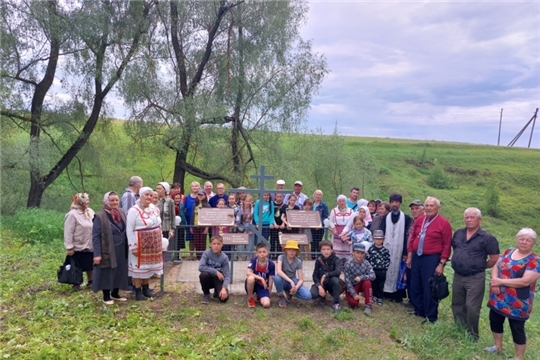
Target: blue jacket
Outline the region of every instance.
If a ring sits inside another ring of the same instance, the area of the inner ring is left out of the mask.
[[[316,210],[319,211],[319,212],[321,216],[321,222],[322,224],[327,217],[328,219],[329,214],[329,210],[327,205],[323,202],[321,201],[319,205],[317,206]]]
[[[263,225],[269,225],[274,224],[274,203],[270,200],[263,203],[262,222]],[[254,224],[258,224],[259,217],[259,213],[260,199],[255,202],[253,214]]]

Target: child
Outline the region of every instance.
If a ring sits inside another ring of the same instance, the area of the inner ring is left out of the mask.
[[[215,226],[213,227],[212,228],[212,234],[216,234],[221,235],[225,233],[229,233],[229,227],[227,226]],[[218,199],[216,204],[216,208],[226,208],[226,200],[223,198],[219,198],[221,199]],[[222,251],[226,253],[229,259],[230,259],[231,245],[224,245],[222,249]]]
[[[300,251],[297,241],[292,240],[288,240],[283,250],[286,253],[279,255],[276,270],[276,274],[274,281],[279,300],[278,305],[283,308],[287,308],[286,301],[290,301],[293,295],[302,300],[311,300],[311,293],[303,284],[304,280],[303,275],[303,268],[302,261],[299,257]]]
[[[286,214],[288,210],[300,210],[299,206],[296,205],[296,201],[297,197],[294,193],[290,194],[288,199],[288,203],[283,205],[281,209],[281,218],[282,222],[285,226],[283,230],[283,233],[298,233],[298,229],[294,228],[291,228],[288,226]]]
[[[202,302],[204,304],[208,304],[210,296],[210,289],[214,288],[213,298],[218,298],[223,303],[227,301],[229,297],[228,290],[227,288],[230,282],[230,274],[229,261],[226,255],[221,251],[223,246],[223,240],[221,236],[216,234],[211,237],[210,249],[204,251],[200,260],[199,265],[200,276],[199,277],[203,293]]]
[[[253,295],[256,294],[261,304],[265,308],[270,308],[270,292],[272,288],[275,274],[275,263],[267,258],[269,253],[267,245],[263,242],[259,242],[256,247],[256,257],[253,257],[248,265],[246,274],[247,278],[245,282],[245,288],[248,295],[248,307],[255,307],[256,303]]]
[[[252,199],[250,195],[246,195],[243,200],[241,207],[237,215],[237,226],[238,232],[245,233],[249,234],[248,245],[238,245],[238,252],[242,252],[242,260],[245,260],[247,253],[251,254],[254,250],[254,238],[252,225],[253,223],[253,218]]]
[[[193,242],[196,253],[196,258],[200,260],[201,258],[201,252],[206,249],[206,242],[208,231],[208,227],[198,226],[198,215],[201,208],[205,207],[209,207],[207,200],[206,194],[204,190],[200,189],[197,194],[197,198],[193,210],[193,214],[190,218],[192,219],[192,223],[189,225],[194,225],[189,230],[193,236]]]
[[[373,243],[371,231],[365,228],[365,222],[362,216],[359,215],[354,217],[353,222],[354,229],[346,234],[342,234],[342,239],[350,241],[352,245],[359,243],[363,244],[366,248],[366,253]]]
[[[339,299],[341,292],[341,281],[340,276],[342,268],[342,261],[333,253],[333,244],[329,241],[325,240],[320,242],[320,250],[321,254],[315,263],[315,266],[313,274],[313,281],[314,283],[311,289],[311,294],[313,299],[316,299],[320,297],[324,300],[326,296],[326,290],[333,296],[333,312],[336,313],[340,311]]]
[[[253,218],[256,225],[258,226],[259,222],[259,207],[262,206],[262,227],[261,231],[262,233],[262,237],[268,240],[270,233],[270,226],[274,224],[274,203],[270,199],[270,193],[264,193],[262,201],[260,199],[255,202],[253,213]],[[257,243],[261,243],[262,239],[257,239]]]
[[[281,219],[281,209],[283,205],[283,194],[277,193],[274,198],[275,198],[274,203],[274,225],[270,225],[270,236],[271,252],[273,257],[277,257],[276,253],[278,252],[279,240],[279,236],[285,227]]]
[[[383,305],[384,285],[386,278],[386,273],[390,263],[390,253],[388,249],[383,246],[384,240],[384,234],[382,230],[375,230],[373,234],[373,239],[374,245],[369,248],[367,252],[366,259],[372,266],[375,273],[375,279],[372,284],[373,294],[373,302],[377,303],[377,305],[381,306]]]
[[[371,315],[372,311],[371,303],[372,291],[371,281],[375,279],[375,274],[371,265],[368,261],[365,260],[366,250],[364,244],[355,244],[353,247],[353,258],[345,263],[344,269],[346,288],[347,286],[346,296],[349,306],[354,309],[354,308],[358,307],[360,298],[359,292],[363,292],[365,300],[365,308],[364,313],[367,315]]]
[[[308,244],[302,245],[302,249],[305,253],[309,253],[310,251],[310,243],[311,245],[313,239],[312,234],[312,232],[310,228],[303,228],[305,229],[301,229],[301,233],[305,234],[306,235]],[[310,199],[306,199],[304,202],[303,206],[303,210],[312,210],[312,207],[313,203]],[[304,255],[304,260],[310,260],[311,256],[307,254]]]

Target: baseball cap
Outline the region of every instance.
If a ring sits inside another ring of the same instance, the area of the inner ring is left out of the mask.
[[[363,244],[358,243],[353,245],[353,251],[359,251],[366,252],[366,249],[364,244]]]
[[[409,205],[409,207],[412,207],[414,205],[423,206],[422,200],[421,202],[419,199],[416,199],[412,201]]]
[[[302,181],[297,181],[293,184],[296,185],[298,185],[303,186],[303,185]]]
[[[285,181],[281,179],[279,180],[277,180],[276,184],[279,185],[285,185]]]

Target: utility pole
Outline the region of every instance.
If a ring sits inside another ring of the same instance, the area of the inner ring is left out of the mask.
[[[530,148],[531,143],[534,129],[537,116],[538,112],[538,108],[536,108],[535,115],[534,113],[532,127],[530,137],[528,145],[528,148]]]
[[[498,138],[497,146],[501,145],[500,144],[500,140],[501,130],[502,120],[503,108],[501,108],[500,119],[499,127]]]

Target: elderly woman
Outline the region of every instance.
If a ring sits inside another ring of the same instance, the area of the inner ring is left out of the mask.
[[[345,261],[351,258],[351,241],[343,240],[340,236],[350,219],[354,217],[356,213],[351,209],[347,207],[347,198],[344,194],[337,197],[337,206],[330,211],[329,223],[333,236],[333,248],[337,257]]]
[[[315,190],[313,194],[313,202],[312,209],[318,211],[320,215],[321,219],[321,224],[323,224],[325,219],[327,219],[329,215],[329,211],[328,207],[322,200],[323,196],[323,192],[320,190]],[[320,253],[319,245],[324,235],[325,228],[323,227],[317,229],[312,229],[312,246],[311,244],[312,258],[313,260],[317,259],[319,251]]]
[[[120,296],[119,289],[128,289],[127,278],[128,271],[127,258],[126,217],[124,211],[119,207],[120,203],[118,195],[114,192],[109,192],[104,195],[103,202],[104,206],[102,211],[96,213],[94,220],[92,233],[93,247],[94,277],[92,288],[94,292],[101,290],[103,294],[103,302],[107,305],[112,305],[115,301],[124,302],[128,300],[124,297]]]
[[[161,220],[158,208],[152,204],[152,189],[149,187],[142,187],[139,191],[140,198],[139,203],[129,209],[127,217],[126,230],[129,250],[128,255],[128,275],[132,277],[132,281],[136,291],[136,300],[145,300],[156,296],[149,288],[149,279],[155,274],[159,276],[163,274],[162,239]]]
[[[70,211],[65,215],[64,228],[64,245],[68,256],[72,256],[77,262],[81,268],[87,275],[88,286],[92,284],[93,269],[92,234],[92,220],[94,216],[94,211],[88,207],[89,203],[89,195],[86,193],[78,193],[73,196]],[[73,287],[76,290],[80,290],[80,284],[74,284]]]
[[[536,283],[540,276],[540,258],[532,251],[537,239],[537,235],[535,231],[529,228],[523,228],[516,234],[516,243],[517,247],[506,250],[492,270],[492,278],[490,282],[490,291],[488,305],[490,309],[490,326],[494,339],[494,345],[485,349],[490,352],[495,353],[502,351],[503,337],[503,325],[506,318],[508,318],[515,349],[514,360],[523,360],[526,347],[525,321],[529,318],[532,310]]]

